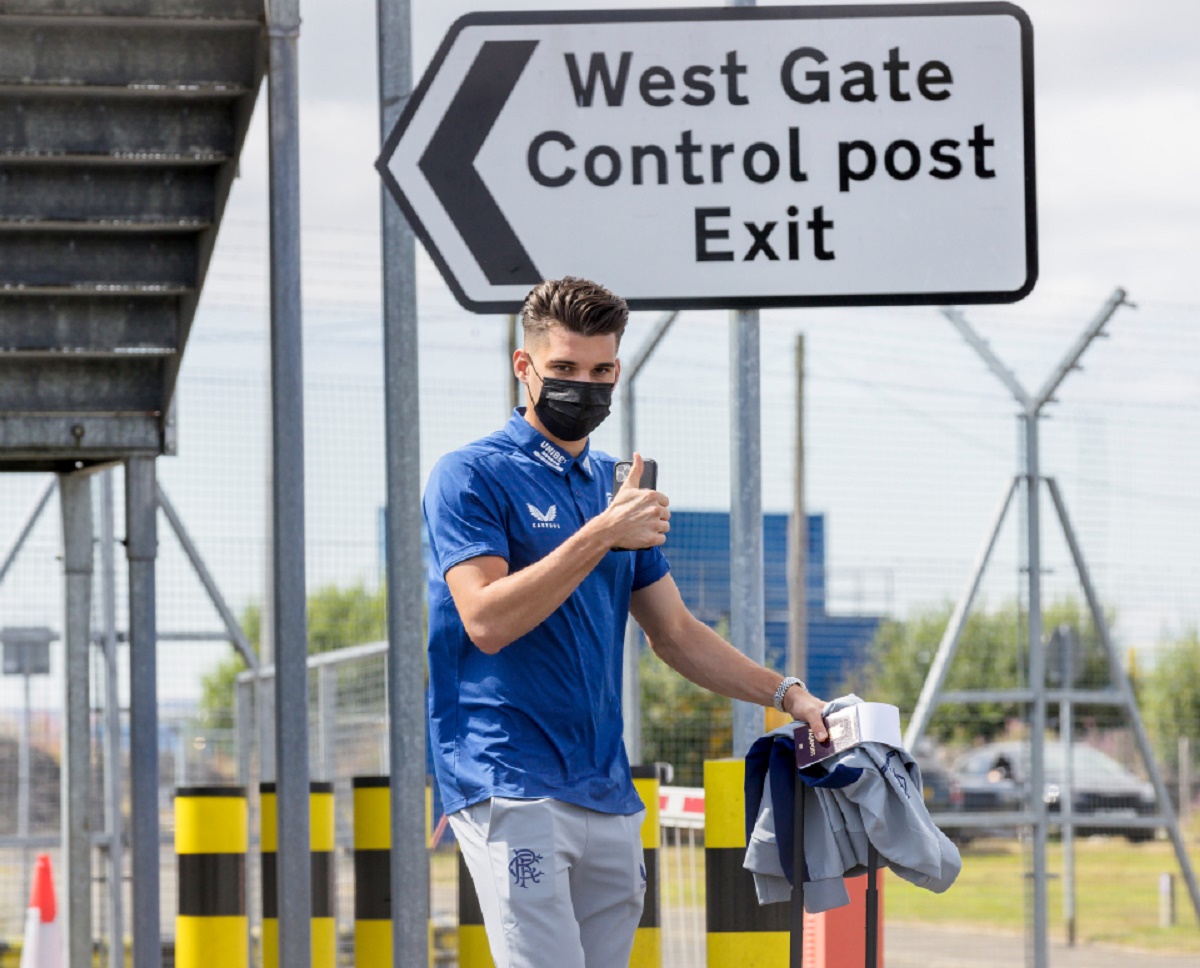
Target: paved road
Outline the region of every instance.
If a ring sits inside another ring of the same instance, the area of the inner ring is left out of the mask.
[[[886,968],[1022,968],[1025,964],[1025,936],[1006,933],[994,933],[906,923],[886,926],[884,938]],[[1200,937],[1198,937],[1196,953],[1172,955],[1093,945],[1085,945],[1068,948],[1064,943],[1051,942],[1049,961],[1051,968],[1200,968]]]

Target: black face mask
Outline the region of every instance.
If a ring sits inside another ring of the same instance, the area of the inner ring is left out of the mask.
[[[533,405],[535,413],[549,432],[558,439],[570,442],[581,440],[591,434],[606,418],[610,412],[614,383],[598,383],[541,377],[530,359],[530,367],[543,383],[538,401]]]

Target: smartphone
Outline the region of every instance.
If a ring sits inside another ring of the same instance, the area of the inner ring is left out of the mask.
[[[614,497],[625,482],[632,468],[632,461],[617,461],[614,467],[612,490]],[[644,489],[656,489],[657,477],[657,465],[655,460],[643,459],[643,468],[640,485]],[[637,550],[615,546],[614,551],[624,551]]]
[[[651,459],[644,459],[640,487],[646,489],[655,490],[657,481],[657,462]],[[614,468],[613,485],[612,491],[615,496],[627,478],[632,468],[632,461],[617,461]]]

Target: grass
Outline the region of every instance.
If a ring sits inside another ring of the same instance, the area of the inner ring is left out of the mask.
[[[1076,941],[1081,944],[1093,943],[1172,953],[1200,953],[1200,931],[1170,840],[1132,844],[1120,838],[1093,837],[1075,841]],[[1022,934],[1026,928],[1028,904],[1025,872],[1029,864],[1023,846],[1016,840],[980,840],[963,850],[963,870],[952,889],[938,896],[887,874],[884,892],[884,916],[888,922],[917,922]],[[688,870],[687,847],[670,847],[660,850],[660,874],[663,878],[662,903],[667,910],[686,905],[705,906],[703,848],[696,849],[696,883],[681,884],[676,876],[680,864],[686,877]],[[1063,845],[1054,840],[1047,849],[1049,926],[1051,940],[1066,940],[1063,910]],[[1159,928],[1159,874],[1166,872],[1176,875],[1176,926]],[[445,892],[454,881],[454,854],[433,854],[434,879]],[[1192,868],[1200,872],[1200,850],[1191,849]],[[1193,830],[1184,834],[1189,845],[1199,841]]]
[[[1171,842],[1165,840],[1133,845],[1119,838],[1092,838],[1075,841],[1075,913],[1077,942],[1124,946],[1164,952],[1200,952],[1200,932]],[[934,895],[890,875],[885,892],[885,916],[890,921],[912,921],[1023,932],[1027,916],[1026,873],[1029,864],[1018,841],[979,841],[963,851],[963,871],[953,887],[943,895]],[[1065,940],[1063,862],[1062,843],[1052,842],[1047,850],[1048,888],[1048,926],[1052,940]],[[1176,874],[1176,926],[1159,928],[1159,876],[1165,872]]]

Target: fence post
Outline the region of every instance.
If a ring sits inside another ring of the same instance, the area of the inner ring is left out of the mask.
[[[1159,928],[1169,928],[1174,926],[1176,922],[1176,905],[1175,874],[1168,872],[1162,872],[1159,877]]]
[[[1179,815],[1179,821],[1182,825],[1186,826],[1190,818],[1192,793],[1191,757],[1191,748],[1190,736],[1181,736],[1178,741]]]

